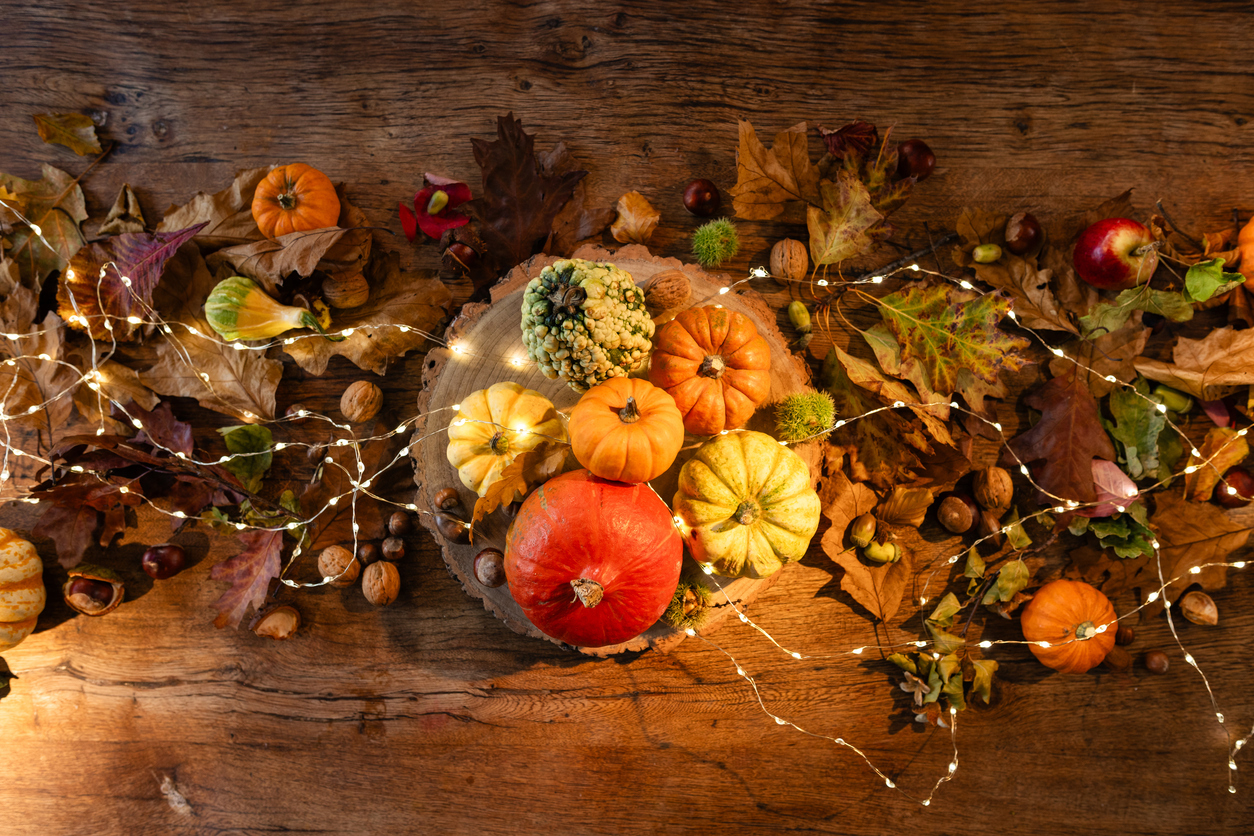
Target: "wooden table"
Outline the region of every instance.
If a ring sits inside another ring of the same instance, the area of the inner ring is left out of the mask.
[[[594,660],[510,632],[451,580],[427,534],[411,538],[400,601],[383,611],[366,605],[359,590],[305,592],[296,599],[310,626],[283,644],[212,626],[210,566],[233,553],[234,541],[197,529],[183,537],[197,564],[172,580],[150,585],[136,567],[144,543],[165,538],[166,521],[145,517],[111,556],[130,562],[135,599],[104,619],[73,618],[60,602],[49,607],[35,636],[3,658],[17,678],[0,704],[0,831],[6,834],[337,833],[866,833],[1249,833],[1254,791],[1242,771],[1230,796],[1224,739],[1199,680],[1172,647],[1161,619],[1138,624],[1138,646],[1172,650],[1169,674],[1055,676],[1018,647],[995,650],[1003,683],[995,706],[959,716],[960,769],[926,809],[889,790],[851,752],[771,721],[725,655],[694,640],[673,651]],[[334,175],[372,221],[399,233],[396,209],[429,170],[478,182],[468,138],[491,137],[496,116],[512,110],[545,148],[562,139],[590,170],[589,192],[605,206],[637,188],[663,212],[653,250],[682,257],[696,222],[680,205],[682,186],[696,175],[733,185],[737,119],[748,118],[766,135],[805,119],[835,127],[856,116],[929,141],[940,165],[896,219],[907,247],[949,227],[963,205],[1051,214],[1077,211],[1132,186],[1141,207],[1161,198],[1184,225],[1200,231],[1254,211],[1254,85],[1249,4],[948,4],[929,14],[916,3],[404,3],[18,3],[0,4],[0,170],[34,178],[45,160],[78,174],[85,162],[36,138],[30,114],[64,110],[98,114],[117,149],[84,181],[92,218],[101,218],[123,182],[134,185],[149,220],[198,191],[223,189],[238,168],[303,159]],[[853,741],[905,789],[923,795],[951,758],[948,734],[911,723],[888,666],[878,660],[798,663],[739,625],[714,636],[757,679],[767,707],[802,727]],[[754,618],[784,644],[814,655],[877,641],[872,626],[839,590],[838,571],[816,547],[752,607]],[[1252,580],[1241,572],[1217,598],[1221,627],[1184,633],[1236,728],[1254,724]],[[323,379],[288,370],[278,397],[330,412],[357,369],[337,358]],[[772,242],[805,229],[787,221],[742,224],[745,243],[730,272],[765,263]],[[403,410],[416,397],[423,359],[409,355],[381,380],[388,402]],[[208,434],[225,419],[176,400],[175,411]],[[398,234],[392,244],[414,265],[435,267],[435,250],[410,248]],[[23,505],[3,510],[2,524],[28,529],[32,517]],[[781,305],[788,293],[761,280],[753,285]]]

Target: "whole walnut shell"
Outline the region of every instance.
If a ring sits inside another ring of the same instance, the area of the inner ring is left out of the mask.
[[[343,309],[357,307],[364,304],[368,299],[370,290],[368,282],[361,272],[351,274],[330,276],[323,281],[321,288],[323,298],[329,306]]]
[[[775,280],[782,285],[792,281],[800,281],[805,279],[809,266],[808,253],[805,244],[794,239],[783,239],[773,246],[770,256],[770,271]]]
[[[334,578],[328,583],[332,586],[343,588],[350,586],[356,581],[361,572],[360,563],[350,550],[341,546],[330,546],[321,552],[318,559],[318,569],[324,578]]]
[[[353,383],[346,389],[341,398],[340,407],[342,413],[351,423],[360,423],[370,420],[378,414],[382,405],[383,395],[379,387],[369,381],[362,380]]]
[[[655,316],[664,311],[685,305],[691,294],[691,283],[686,274],[678,269],[669,269],[660,272],[648,279],[643,286],[646,307],[650,314]]]
[[[976,501],[984,508],[996,512],[1003,512],[1009,508],[1013,498],[1013,486],[1011,476],[1005,469],[994,466],[977,471],[974,481],[974,492]]]
[[[362,579],[363,592],[367,600],[371,603],[378,606],[386,606],[395,601],[398,596],[400,583],[399,572],[394,564],[384,561],[380,561],[369,565],[366,569]]]

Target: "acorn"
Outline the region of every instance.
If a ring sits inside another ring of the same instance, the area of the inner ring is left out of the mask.
[[[90,616],[101,616],[113,611],[122,603],[124,596],[124,583],[117,573],[107,568],[85,563],[82,563],[69,571],[69,578],[63,586],[63,596],[68,606],[82,614]]]
[[[850,538],[855,545],[861,548],[868,547],[876,533],[878,525],[876,517],[871,513],[865,513],[855,519],[852,524],[850,531]]]

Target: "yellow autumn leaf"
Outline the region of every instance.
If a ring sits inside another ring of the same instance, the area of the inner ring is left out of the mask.
[[[614,238],[621,243],[630,243],[647,244],[660,219],[660,213],[637,191],[633,190],[620,197],[617,206],[618,215],[611,227],[611,232]]]

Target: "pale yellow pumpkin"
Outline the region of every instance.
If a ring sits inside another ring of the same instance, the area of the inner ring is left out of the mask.
[[[721,435],[703,445],[681,470],[673,508],[685,531],[692,556],[723,576],[764,578],[804,556],[820,519],[821,502],[811,485],[809,467],[793,452],[765,433],[745,431]]]
[[[476,391],[463,398],[458,411],[448,427],[449,443],[446,453],[448,461],[456,468],[463,484],[481,497],[501,475],[501,471],[515,460],[519,454],[548,445],[566,442],[568,437],[561,418],[553,404],[539,393],[514,382],[499,382],[485,389]]]
[[[33,545],[8,529],[0,528],[0,652],[10,649],[24,640],[33,630],[46,602],[46,594],[42,576],[42,563]]]

